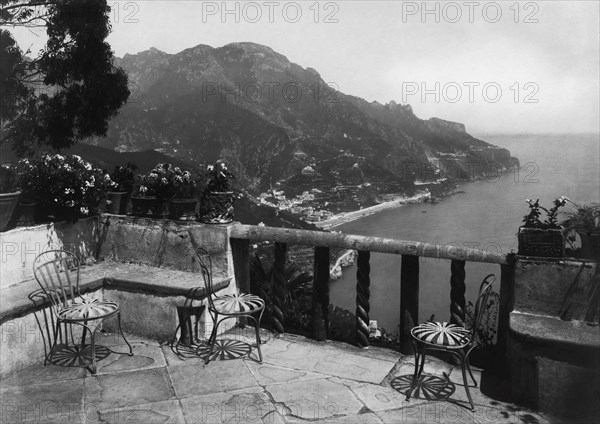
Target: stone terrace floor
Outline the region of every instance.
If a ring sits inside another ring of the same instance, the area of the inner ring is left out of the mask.
[[[407,402],[404,394],[413,372],[413,358],[380,348],[362,349],[336,342],[316,342],[299,336],[285,335],[277,337],[263,330],[263,364],[258,364],[254,349],[250,356],[211,361],[206,367],[199,357],[179,358],[168,345],[133,336],[129,337],[134,349],[134,356],[112,354],[99,363],[97,376],[93,376],[86,369],[36,365],[3,379],[0,384],[1,422],[86,423],[302,423],[307,422],[354,423],[549,423],[547,419],[532,411],[487,397],[477,388],[470,389],[476,405],[476,412],[470,412],[459,369],[435,358],[429,358],[424,371],[427,375],[426,394],[439,400],[428,400],[423,392]],[[245,352],[241,343],[254,341],[247,329],[227,334],[222,338],[235,341],[228,349],[233,357]],[[122,339],[112,335],[98,335],[98,344],[125,351]],[[473,370],[479,383],[482,374]]]

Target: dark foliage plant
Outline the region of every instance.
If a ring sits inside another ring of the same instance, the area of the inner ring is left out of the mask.
[[[72,208],[78,215],[89,216],[97,213],[107,191],[111,184],[110,176],[101,169],[84,160],[76,155],[42,154],[34,157],[21,159],[18,165],[18,183],[23,191],[23,197],[29,200],[37,202],[40,209],[51,212],[57,208]]]
[[[539,204],[539,199],[534,200],[530,199],[526,199],[526,202],[529,206],[530,211],[523,219],[523,227],[528,228],[551,229],[556,229],[560,228],[558,221],[558,212],[561,207],[566,205],[566,203],[570,200],[564,196],[562,196],[553,201],[553,208],[547,209]],[[546,218],[542,222],[541,215],[541,211],[546,212]]]
[[[207,166],[206,179],[207,182],[205,191],[211,192],[226,192],[231,190],[231,180],[235,178],[234,174],[228,169],[224,162],[218,161],[213,164]]]
[[[110,176],[112,183],[110,189],[117,192],[123,192],[132,193],[135,179],[135,170],[137,170],[137,166],[133,163],[129,162],[124,166],[117,165],[114,169]]]
[[[45,48],[33,59],[25,58],[30,52],[22,52],[9,31],[0,30],[0,87],[2,102],[0,112],[2,131],[1,142],[11,142],[16,153],[22,156],[34,152],[37,144],[50,146],[55,149],[65,148],[82,139],[93,136],[105,136],[110,119],[127,100],[129,93],[126,72],[113,65],[113,53],[110,46],[105,40],[111,30],[109,19],[110,8],[105,0],[46,0],[34,1],[0,0],[0,25],[35,27],[45,26],[48,39]]]
[[[286,312],[284,315],[284,326],[301,331],[308,331],[310,328],[310,313],[312,301],[312,284],[313,278],[311,274],[302,270],[295,262],[286,261],[285,274],[285,290],[284,305]],[[252,257],[250,264],[250,271],[251,291],[265,300],[266,306],[266,314],[270,318],[272,311],[272,303],[273,295],[272,288],[274,275],[274,271],[271,258],[259,250]]]

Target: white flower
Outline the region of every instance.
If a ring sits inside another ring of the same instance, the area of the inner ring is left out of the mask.
[[[86,215],[90,214],[89,213],[89,209],[85,207],[80,207],[80,210],[81,214]]]
[[[207,169],[208,171],[212,171],[214,170],[214,166],[212,165],[208,165]]]
[[[80,163],[84,162],[83,161],[81,157],[77,155],[73,155],[71,156],[75,159]]]
[[[84,165],[84,168],[89,171],[93,170],[92,169],[92,168],[91,164],[86,162]]]
[[[264,222],[260,222],[259,221],[258,226],[263,227],[265,226]]]

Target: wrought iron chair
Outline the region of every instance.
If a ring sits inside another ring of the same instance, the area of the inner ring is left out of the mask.
[[[204,248],[196,247],[195,252],[199,262],[205,285],[208,301],[208,310],[213,322],[213,327],[208,342],[208,352],[205,358],[205,365],[208,364],[212,356],[216,340],[218,325],[222,322],[228,319],[236,319],[242,317],[249,318],[253,320],[255,324],[256,340],[256,345],[258,352],[259,362],[262,363],[261,342],[259,331],[262,317],[265,307],[264,301],[258,296],[244,293],[216,296],[213,291],[212,270],[212,258]],[[203,347],[200,344],[198,351]],[[258,319],[254,315],[259,314]]]
[[[488,304],[488,300],[492,290],[492,285],[495,280],[495,274],[490,274],[484,278],[480,286],[472,323],[470,329],[450,323],[429,321],[414,327],[411,332],[415,354],[415,369],[411,386],[406,396],[406,400],[410,399],[412,393],[416,388],[424,367],[426,352],[431,350],[448,352],[457,357],[460,361],[465,390],[471,406],[471,410],[475,410],[466,376],[467,369],[476,388],[477,384],[470,367],[469,358],[470,352],[481,344],[479,332],[484,311]]]
[[[129,348],[128,356],[133,356],[132,348],[122,332],[121,325],[120,310],[117,303],[106,300],[91,299],[83,297],[79,292],[80,270],[80,262],[77,256],[70,252],[62,250],[49,250],[38,255],[34,260],[33,267],[35,277],[46,297],[51,300],[54,319],[52,326],[54,331],[52,345],[44,360],[44,365],[51,363],[64,366],[76,365],[81,366],[87,366],[91,364],[91,373],[96,374],[96,355],[95,334],[101,323],[108,318],[116,315],[120,333]],[[74,342],[72,325],[82,326],[81,343],[78,347]],[[89,330],[90,336],[90,345],[85,344],[86,334]],[[71,345],[68,344],[67,326],[70,330]],[[65,346],[56,345],[60,334],[61,341]],[[64,338],[60,331],[61,325],[65,331]],[[101,356],[106,357],[110,352],[107,348],[107,354]]]

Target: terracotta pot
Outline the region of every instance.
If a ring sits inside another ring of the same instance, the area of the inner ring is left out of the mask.
[[[194,220],[195,218],[197,203],[198,203],[197,199],[172,199],[169,203],[169,219],[178,220]]]
[[[162,215],[163,201],[155,196],[131,196],[132,210],[132,214],[138,216],[147,216],[159,218],[163,216]]]
[[[49,214],[51,221],[56,222],[74,222],[78,220],[79,214],[78,208],[74,206],[58,206],[53,208],[50,214]]]
[[[550,257],[560,257],[564,256],[565,243],[564,238],[564,228],[554,229],[544,229],[520,227],[518,235],[518,254],[525,256]]]
[[[578,231],[581,241],[581,258],[595,260],[600,262],[600,231],[594,231],[589,233],[583,232]]]
[[[116,192],[108,191],[107,194],[107,200],[111,202],[107,206],[107,212],[113,214],[120,215],[124,215],[127,213],[128,199],[128,192]]]
[[[13,215],[15,209],[18,203],[21,192],[17,191],[18,192],[6,193],[0,193],[0,231],[5,231],[8,227],[9,222],[10,222]]]
[[[203,194],[200,204],[199,213],[199,220],[204,223],[219,224],[229,223],[233,221],[234,217],[234,208],[233,206],[234,194],[231,190],[227,192],[210,192]]]
[[[31,226],[39,222],[42,220],[37,210],[37,203],[33,201],[28,201],[20,200],[13,215],[14,226]]]

